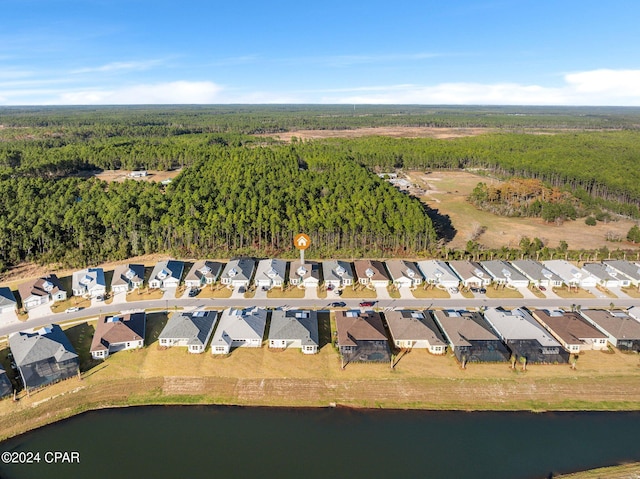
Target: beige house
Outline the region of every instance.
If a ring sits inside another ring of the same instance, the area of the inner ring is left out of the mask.
[[[445,354],[447,343],[437,326],[429,311],[396,310],[385,313],[385,317],[394,343],[397,348],[404,349],[427,349],[430,353],[438,355]]]
[[[384,264],[380,261],[365,259],[367,260],[358,260],[354,261],[354,265],[358,282],[363,285],[370,285],[376,288],[386,288],[390,283],[390,279],[385,269]]]

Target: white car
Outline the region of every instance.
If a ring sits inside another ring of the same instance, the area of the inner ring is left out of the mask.
[[[65,310],[66,313],[76,312],[80,310],[80,308],[78,307],[70,307]]]

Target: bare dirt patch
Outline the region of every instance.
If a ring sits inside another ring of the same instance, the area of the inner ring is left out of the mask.
[[[330,138],[356,138],[368,136],[385,136],[399,138],[430,138],[443,139],[473,136],[494,132],[496,130],[488,128],[447,128],[425,127],[372,127],[365,128],[342,130],[302,130],[273,134],[265,134],[256,136],[274,137],[286,141],[290,141],[294,137],[300,139],[306,140]]]
[[[162,182],[162,181],[175,178],[182,170],[178,169],[177,170],[167,171],[160,171],[148,170],[147,176],[137,177],[130,177],[131,171],[125,170],[105,170],[93,172],[81,172],[76,176],[87,177],[95,177],[103,181],[110,182],[123,182],[127,179],[132,179],[136,181],[157,182]]]
[[[611,242],[606,240],[607,233],[611,232],[624,238],[635,222],[623,219],[607,223],[598,222],[596,226],[586,226],[583,219],[568,221],[561,225],[547,223],[539,218],[514,218],[500,216],[477,209],[467,201],[467,197],[479,182],[498,184],[499,180],[467,171],[444,171],[424,172],[412,171],[406,173],[407,177],[418,188],[412,188],[411,192],[432,209],[437,210],[437,214],[448,219],[455,230],[455,235],[448,245],[451,248],[464,248],[466,244],[474,235],[474,231],[481,227],[485,227],[483,232],[476,241],[489,248],[518,247],[521,237],[540,238],[550,247],[557,247],[561,240],[567,241],[570,249],[592,249],[604,247],[611,249],[638,249],[638,246],[627,242]]]

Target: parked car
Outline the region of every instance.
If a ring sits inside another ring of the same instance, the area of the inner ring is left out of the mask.
[[[449,287],[449,293],[451,294],[455,294],[459,293],[459,288],[455,287],[451,287],[450,289]]]
[[[68,313],[79,311],[81,309],[78,307],[70,307],[66,309],[65,312]]]
[[[344,302],[332,302],[330,305],[330,307],[346,307],[346,303]]]
[[[538,286],[538,289],[541,291],[546,291],[546,287],[542,286]]]
[[[478,292],[481,294],[486,294],[486,288],[480,288]]]
[[[374,306],[376,302],[374,301],[362,301],[364,302],[360,302],[359,305],[361,307],[370,307]]]
[[[197,296],[200,292],[200,290],[198,289],[191,289],[188,294],[189,297],[193,297]]]

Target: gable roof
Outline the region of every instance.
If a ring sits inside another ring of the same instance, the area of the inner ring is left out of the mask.
[[[478,312],[474,312],[463,310],[436,310],[434,313],[436,320],[447,337],[449,341],[454,347],[471,346],[471,341],[500,340],[494,332],[489,324]]]
[[[545,260],[543,263],[544,267],[557,274],[565,283],[578,283],[584,279],[588,275],[578,267],[564,260]]]
[[[448,263],[451,268],[461,280],[465,281],[476,277],[480,279],[490,281],[491,277],[482,267],[479,263],[473,261],[463,260],[453,260]]]
[[[34,279],[26,283],[20,284],[18,290],[23,301],[32,296],[45,297],[56,294],[63,289],[56,275],[54,274],[49,274],[49,275]]]
[[[106,315],[99,317],[97,323],[90,350],[91,352],[103,350],[108,350],[110,344],[115,344],[133,341],[144,340],[146,317],[146,313],[142,312],[137,312],[111,316]]]
[[[512,340],[537,340],[543,347],[559,347],[560,345],[528,312],[520,308],[510,311],[494,308],[488,308],[484,313],[485,318],[493,328],[505,341]]]
[[[236,339],[257,339],[262,340],[266,324],[267,314],[267,310],[260,308],[255,308],[237,309],[233,308],[224,310],[221,315],[212,341],[212,345],[223,343],[230,344],[230,341]]]
[[[305,261],[304,265],[300,262],[302,261],[298,260],[290,263],[289,278],[295,280],[301,279],[304,280],[309,278],[313,278],[319,281],[320,277],[319,272],[319,263],[312,261]],[[301,267],[304,271],[304,275],[300,275],[299,273],[302,272]]]
[[[618,340],[624,339],[635,340],[640,339],[640,321],[621,311],[595,310],[581,310],[581,315],[599,326],[603,330]]]
[[[532,281],[542,281],[548,279],[555,282],[562,282],[562,279],[556,274],[537,261],[527,259],[525,260],[516,260],[511,262],[512,266],[519,270]]]
[[[502,260],[491,260],[487,261],[482,261],[480,264],[494,279],[504,279],[508,281],[528,281],[528,279],[521,273],[507,262]]]
[[[211,280],[216,281],[221,271],[222,267],[222,263],[205,260],[199,260],[194,263],[185,277],[185,281],[201,281],[203,277]]]
[[[599,263],[585,263],[582,269],[588,273],[594,276],[599,280],[606,281],[612,281],[629,280],[625,277],[622,278],[618,277],[618,271],[607,264]]]
[[[262,280],[277,280],[286,281],[286,261],[278,259],[264,259],[259,261],[257,267],[255,275],[254,282]]]
[[[0,287],[0,308],[11,306],[16,306],[17,304],[16,298],[10,288],[6,287]]]
[[[338,341],[340,346],[357,346],[357,341],[387,341],[386,333],[379,313],[372,311],[363,312],[356,310],[354,311],[336,311],[336,327],[338,334]]]
[[[226,264],[220,278],[228,278],[237,281],[244,281],[242,280],[250,281],[252,275],[255,268],[255,260],[250,258],[236,258],[238,259],[233,259]]]
[[[375,260],[363,259],[354,261],[354,265],[356,272],[357,278],[367,278],[373,281],[389,281],[389,277],[382,262]]]
[[[446,342],[429,311],[395,310],[384,313],[392,336],[394,340],[413,340],[415,341],[424,340],[428,341],[430,345],[446,345]]]
[[[597,339],[606,338],[606,335],[590,324],[576,312],[567,312],[559,310],[547,310],[540,309],[532,311],[532,314],[543,323],[567,344],[582,344],[584,339]]]
[[[195,345],[206,346],[206,342],[216,322],[218,315],[217,311],[196,311],[188,313],[186,312],[174,313],[170,318],[160,334],[158,339],[187,339],[188,346]]]
[[[53,357],[56,362],[67,361],[78,357],[73,347],[60,327],[56,324],[44,327],[37,330],[21,332],[14,334],[9,337],[9,343],[17,366],[23,366],[42,361],[46,361]]]
[[[352,267],[350,263],[346,261],[338,260],[331,260],[322,262],[324,281],[341,281],[345,279],[353,280],[354,276]]]
[[[182,261],[172,260],[165,260],[157,263],[152,272],[149,280],[154,280],[165,281],[170,278],[174,278],[180,281],[184,267],[184,263]]]
[[[317,312],[314,310],[285,310],[279,309],[272,312],[270,329],[268,338],[271,340],[300,340],[303,346],[308,345],[319,346],[319,338]]]
[[[83,289],[90,290],[96,287],[106,287],[104,272],[102,268],[87,268],[73,273],[72,278],[72,290],[81,290]]]
[[[404,277],[413,281],[418,280],[423,281],[423,275],[415,262],[403,260],[393,259],[386,261],[386,266],[391,277],[394,281]]]
[[[418,262],[418,266],[422,272],[427,282],[432,283],[454,281],[459,283],[459,278],[450,267],[447,263],[437,260],[425,260]]]
[[[633,281],[640,281],[640,265],[624,260],[605,260],[604,263],[610,266]]]
[[[123,285],[128,285],[131,283],[138,283],[144,281],[144,265],[140,264],[124,264],[115,267],[111,283],[111,287]]]

